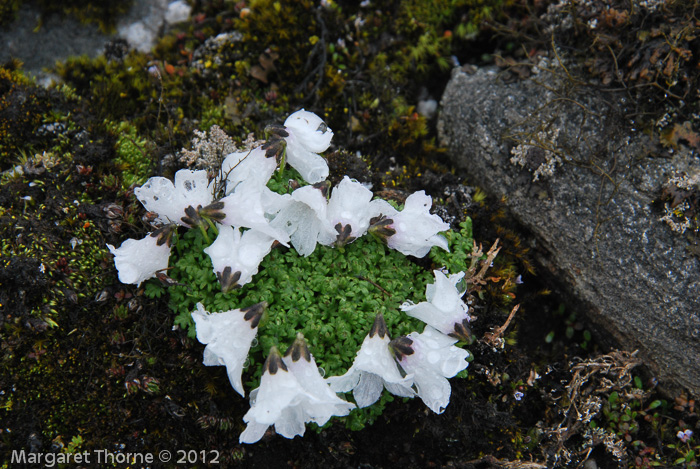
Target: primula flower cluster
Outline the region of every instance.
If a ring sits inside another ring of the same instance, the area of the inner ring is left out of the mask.
[[[301,109],[286,120],[284,129],[276,129],[277,143],[230,154],[223,160],[219,177],[209,182],[207,171],[182,169],[176,173],[174,183],[164,177],[153,177],[133,192],[147,210],[156,213],[156,222],[190,227],[215,225],[219,233],[217,239],[205,252],[209,255],[224,292],[251,282],[261,262],[270,251],[275,241],[284,245],[291,244],[301,255],[308,256],[315,250],[317,244],[328,246],[343,246],[366,234],[370,230],[386,242],[388,246],[408,255],[424,257],[433,245],[447,250],[447,241],[438,233],[450,227],[437,216],[429,214],[432,199],[421,191],[408,197],[404,210],[400,212],[382,199],[372,200],[374,194],[362,184],[346,177],[326,196],[328,185],[322,180],[329,175],[327,163],[318,153],[326,150],[334,134],[317,115]],[[110,245],[122,283],[139,283],[167,269],[168,248],[150,249],[151,241],[127,240],[118,250]],[[299,187],[290,194],[278,194],[268,189],[267,184],[278,165],[276,158],[267,155],[272,150],[273,156],[280,147],[285,148],[284,157],[312,186]],[[215,188],[223,188],[223,197],[216,199]]]
[[[290,115],[283,125],[267,128],[272,135],[264,145],[226,155],[216,177],[210,180],[206,171],[179,170],[172,181],[156,176],[133,192],[146,209],[152,212],[161,227],[141,240],[128,239],[117,249],[110,245],[121,282],[139,285],[148,279],[167,271],[172,237],[178,226],[202,230],[203,234],[217,232],[216,239],[205,249],[224,293],[252,282],[263,260],[277,244],[293,247],[301,256],[309,256],[319,246],[342,247],[369,233],[405,255],[424,257],[434,245],[447,250],[449,245],[441,233],[450,227],[430,211],[432,199],[422,191],[409,195],[401,212],[382,199],[373,199],[373,191],[347,176],[330,191],[328,164],[320,154],[329,147],[333,133],[318,115],[302,110]],[[283,358],[274,346],[267,357],[259,387],[250,393],[251,407],[243,419],[248,424],[239,441],[246,443],[257,442],[271,426],[287,439],[304,433],[306,423],[326,424],[332,416],[346,416],[353,408],[370,406],[379,399],[384,389],[400,397],[420,397],[435,413],[441,413],[448,404],[451,390],[448,380],[467,367],[468,352],[455,346],[457,340],[470,341],[468,306],[461,299],[466,289],[459,289],[464,273],[448,275],[435,270],[435,283],[426,286],[427,301],[418,304],[406,303],[400,309],[426,323],[425,331],[391,340],[383,316],[379,313],[347,373],[323,379],[304,338],[299,334]],[[241,396],[245,396],[242,375],[249,351],[265,318],[265,302],[250,307],[215,313],[208,312],[200,302],[192,314],[198,340],[205,345],[203,364],[225,366],[231,385]],[[310,184],[286,194],[275,193],[266,186],[278,167],[288,163]],[[352,391],[355,405],[335,395]]]
[[[451,378],[468,366],[469,352],[455,346],[459,339],[442,333],[429,325],[451,322],[451,313],[434,309],[418,318],[427,324],[422,333],[415,332],[391,341],[382,315],[378,314],[370,332],[366,337],[350,369],[343,376],[327,378],[331,388],[338,392],[352,391],[358,407],[366,407],[375,403],[379,398],[383,388],[395,395],[402,397],[420,397],[430,409],[441,414],[449,402],[451,388],[446,378]],[[427,291],[434,291],[436,284],[428,284]],[[441,272],[435,271],[436,279]]]

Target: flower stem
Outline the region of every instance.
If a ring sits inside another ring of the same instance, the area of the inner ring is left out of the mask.
[[[216,227],[216,226],[213,221],[209,218],[204,218],[207,222],[209,226],[213,230],[214,234],[218,236],[218,230]]]
[[[211,244],[211,241],[208,235],[207,230],[205,226],[201,224],[198,224],[198,226],[204,237],[207,244]]]

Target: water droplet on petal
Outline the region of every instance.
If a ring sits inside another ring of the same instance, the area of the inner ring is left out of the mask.
[[[440,360],[440,353],[436,351],[432,351],[427,354],[427,361],[432,364],[437,364]]]

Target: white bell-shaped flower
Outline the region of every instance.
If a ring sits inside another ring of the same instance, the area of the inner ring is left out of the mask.
[[[326,245],[335,244],[341,246],[351,242],[367,233],[371,219],[387,209],[388,203],[380,199],[372,201],[372,192],[360,183],[345,176],[341,182],[333,189],[328,203],[326,221],[330,229],[324,230],[319,238],[319,243]]]
[[[385,240],[389,247],[398,251],[405,255],[411,255],[421,258],[428,254],[432,246],[437,246],[449,251],[447,240],[438,233],[449,229],[449,224],[444,222],[439,216],[429,212],[432,205],[432,199],[422,191],[411,194],[406,200],[403,210],[399,212],[390,206],[386,213],[382,212],[382,217],[371,220],[372,225],[369,229]]]
[[[195,209],[209,205],[213,199],[213,188],[209,183],[206,170],[195,171],[182,169],[175,173],[174,183],[164,177],[152,177],[142,186],[134,189],[134,194],[146,209],[151,212],[155,212],[158,216],[157,220],[162,223],[175,223],[185,226],[189,224],[182,220],[185,215],[185,209],[191,206]]]
[[[270,425],[274,425],[277,433],[290,439],[297,435],[303,435],[305,431],[305,423],[303,413],[298,406],[305,392],[298,380],[289,372],[277,350],[273,347],[264,365],[260,386],[251,392],[251,407],[242,419],[248,424],[239,437],[239,443],[254,443],[260,440]]]
[[[213,269],[219,280],[223,291],[226,292],[235,287],[244,285],[252,281],[252,277],[258,272],[259,266],[264,258],[271,250],[274,239],[267,235],[256,230],[248,230],[241,234],[240,228],[223,225],[219,225],[219,233],[215,241],[203,251],[211,258]]]
[[[232,193],[237,186],[244,181],[251,181],[257,185],[264,186],[269,181],[277,166],[276,158],[270,157],[266,157],[265,150],[259,147],[247,151],[230,153],[222,162],[221,171],[222,178],[226,181],[226,195]]]
[[[286,159],[289,164],[296,169],[305,181],[314,184],[324,180],[328,177],[329,169],[325,159],[317,154],[324,151],[329,147],[333,134],[332,130],[326,125],[320,117],[315,114],[302,109],[289,116],[284,125],[289,136],[285,137],[286,143]]]
[[[384,387],[391,393],[403,397],[412,397],[416,394],[411,387],[413,381],[413,375],[402,376],[389,346],[390,340],[382,314],[378,314],[370,332],[365,338],[362,345],[355,358],[352,367],[343,375],[326,379],[332,390],[336,392],[347,392],[352,390],[357,406],[361,408],[373,405],[380,397]]]
[[[224,215],[218,221],[224,225],[230,225],[254,229],[260,232],[264,233],[285,245],[289,243],[289,235],[284,231],[271,226],[268,217],[269,212],[274,212],[277,202],[281,196],[272,193],[265,185],[253,180],[240,182],[233,193],[221,199],[216,203],[223,205],[217,210]]]
[[[322,189],[311,186],[305,186],[294,190],[284,206],[280,210],[271,223],[272,227],[286,232],[290,237],[291,243],[298,253],[303,256],[308,256],[314,251],[319,238],[330,239],[331,235],[329,226],[326,219],[327,207],[328,203]]]
[[[306,415],[307,421],[311,421],[321,426],[327,423],[332,416],[345,416],[356,406],[340,398],[331,389],[323,378],[302,334],[298,333],[295,341],[283,357],[283,361],[287,367],[289,372],[296,377],[302,387],[307,393],[301,404],[303,411]]]
[[[470,317],[468,313],[468,307],[461,299],[466,290],[460,291],[456,286],[464,278],[464,272],[447,276],[439,270],[434,270],[435,283],[426,285],[426,297],[427,301],[414,304],[407,302],[401,306],[401,310],[406,312],[410,316],[415,317],[443,333],[464,341],[471,341],[471,332],[469,326]]]
[[[451,378],[468,366],[469,351],[454,346],[456,339],[446,335],[427,325],[422,333],[414,332],[405,337],[394,340],[391,345],[400,361],[400,365],[408,373],[413,374],[413,381],[417,390],[417,394],[430,409],[439,414],[443,412],[449,403],[451,392],[451,387],[447,378]]]
[[[157,272],[167,269],[171,250],[170,239],[174,225],[169,225],[164,228],[148,235],[141,240],[131,239],[125,240],[118,249],[107,243],[108,250],[115,256],[115,266],[118,271],[119,280],[123,283],[140,285],[143,281],[155,277]]]
[[[324,425],[332,415],[347,415],[353,405],[340,399],[333,393],[320,375],[318,369],[308,351],[300,350],[296,352],[292,348],[292,354],[282,359],[277,349],[273,347],[264,365],[259,388],[251,392],[251,408],[242,419],[248,424],[238,440],[242,443],[256,443],[273,424],[276,432],[289,439],[297,435],[303,436],[306,423],[312,421]]]
[[[250,347],[257,333],[258,324],[265,310],[265,303],[259,303],[249,307],[216,313],[208,313],[201,303],[197,303],[197,311],[192,312],[192,317],[195,323],[197,338],[201,344],[206,344],[203,362],[205,366],[215,366],[222,365],[226,366],[229,379],[232,386],[241,396],[245,396],[241,375]]]
[[[301,109],[288,117],[284,123],[286,128],[295,132],[296,139],[308,150],[317,153],[325,151],[330,145],[333,135],[332,131],[319,116],[314,113]]]

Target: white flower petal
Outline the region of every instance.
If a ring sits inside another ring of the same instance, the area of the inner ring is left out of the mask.
[[[134,188],[134,194],[147,211],[154,212],[159,215],[158,220],[162,223],[183,223],[179,220],[184,214],[185,207],[180,207],[180,198],[175,192],[175,188],[173,184],[169,179],[162,177],[151,177],[143,186]]]
[[[450,275],[449,278],[443,273],[438,270],[434,270],[435,279],[435,283],[426,285],[426,298],[435,306],[439,309],[446,312],[459,309],[462,303],[461,299],[462,293],[457,290],[456,285],[463,277],[464,273]]]
[[[370,201],[369,213],[370,217],[376,217],[374,216],[384,215],[389,218],[392,218],[395,214],[399,213],[394,207],[385,200],[378,198]]]
[[[383,318],[379,314],[371,331],[365,338],[362,345],[355,358],[352,366],[343,376],[331,377],[326,380],[335,392],[346,392],[352,389],[358,407],[366,407],[371,405],[379,399],[383,386],[390,392],[403,397],[411,397],[416,394],[411,388],[413,377],[411,373],[403,378],[389,348],[390,341]],[[379,319],[384,328],[384,333],[375,333]]]
[[[142,282],[155,276],[156,272],[167,268],[171,249],[165,242],[160,246],[157,245],[157,237],[148,235],[141,240],[129,239],[125,240],[117,250],[114,246],[108,244],[107,246],[110,251],[115,257],[115,265],[118,271],[118,276],[120,281],[125,284],[133,284],[140,285]]]
[[[301,407],[296,406],[294,407],[289,407],[283,410],[279,418],[275,423],[275,432],[286,438],[291,439],[298,435],[299,436],[303,436],[305,432],[305,421],[306,415]]]
[[[428,301],[415,304],[405,303],[401,306],[401,310],[433,327],[444,334],[453,334],[463,329],[455,329],[455,325],[466,325],[469,321],[468,306],[460,299],[464,292],[459,290],[456,285],[463,278],[464,273],[455,274],[448,277],[442,272],[434,270],[435,283],[426,285],[426,297]]]
[[[302,109],[289,116],[284,124],[289,135],[285,139],[287,144],[286,153],[287,162],[298,171],[304,180],[312,184],[322,181],[328,177],[329,169],[325,159],[317,154],[324,151],[329,147],[333,134],[320,117]]]
[[[406,255],[412,255],[418,257],[425,257],[432,246],[438,246],[448,251],[447,240],[436,233],[449,230],[449,224],[445,223],[440,217],[429,212],[433,200],[423,190],[410,195],[406,200],[403,210],[390,217],[393,221],[392,227],[397,232],[388,238],[387,245],[392,248],[397,250]]]
[[[265,433],[270,425],[258,423],[253,421],[248,423],[246,428],[241,434],[239,438],[239,443],[245,443],[250,444],[255,443],[260,440]]]
[[[361,376],[363,372],[357,368],[351,367],[344,375],[338,376],[332,376],[326,379],[327,382],[334,392],[344,393],[352,390],[357,387]]]
[[[158,221],[162,223],[176,223],[182,225],[186,225],[181,219],[185,214],[185,209],[189,206],[196,208],[201,205],[203,207],[208,205],[213,201],[212,187],[208,181],[207,172],[203,170],[197,171],[182,169],[175,174],[175,183],[163,177],[152,177],[142,186],[134,189],[134,194],[147,210],[158,214]]]
[[[448,379],[469,366],[466,359],[469,355],[468,351],[454,346],[456,339],[447,336],[427,325],[424,332],[420,334],[413,332],[407,337],[412,340],[411,348],[414,353],[409,355],[404,355],[401,360],[401,365],[406,371],[413,374],[414,383],[418,391],[418,395],[430,409],[437,413],[442,413],[449,402],[451,388]]]
[[[226,180],[226,195],[232,193],[238,184],[244,181],[251,181],[257,185],[264,186],[269,180],[277,167],[277,163],[275,158],[269,158],[265,156],[265,150],[259,147],[249,151],[230,153],[224,160],[221,167],[221,174]]]
[[[222,225],[230,225],[254,229],[268,235],[277,240],[281,243],[287,245],[289,237],[285,232],[270,226],[270,223],[266,216],[266,212],[263,200],[266,191],[270,191],[263,185],[261,185],[254,181],[244,181],[237,185],[235,192],[219,200],[225,205],[220,211],[226,216],[221,222]]]
[[[203,355],[203,364],[206,366],[225,366],[225,363],[222,358],[217,355],[209,349],[205,348]],[[200,340],[201,343],[205,343],[203,342]]]
[[[309,256],[315,249],[318,237],[320,223],[311,209],[306,205],[292,201],[286,207],[282,209],[271,223],[271,227],[281,230],[286,231],[290,238],[292,245],[301,256]]]
[[[192,317],[195,323],[197,338],[202,344],[206,344],[204,352],[204,365],[209,366],[224,365],[227,369],[227,373],[232,386],[241,396],[245,396],[241,375],[251,344],[257,333],[257,320],[245,321],[245,310],[238,309],[217,313],[210,313],[205,310],[202,304],[198,302],[196,311],[192,312]],[[262,315],[261,311],[256,314]]]
[[[437,414],[442,414],[449,403],[451,392],[451,387],[448,380],[436,371],[428,369],[418,374],[414,377],[414,383],[418,391],[418,395],[427,406]]]
[[[220,276],[229,266],[232,274],[240,271],[240,277],[236,283],[239,287],[249,283],[254,275],[258,272],[260,263],[271,250],[274,239],[267,235],[256,230],[247,230],[241,235],[240,229],[225,225],[219,225],[219,233],[215,241],[203,251],[211,258],[214,272]]]
[[[406,383],[410,381],[402,377],[394,359],[393,355],[389,348],[389,344],[390,340],[388,336],[380,337],[376,335],[373,337],[366,336],[360,349],[353,363],[353,367],[360,369],[362,371],[378,375],[386,382],[395,383]]]
[[[427,244],[431,247],[436,246],[444,250],[449,252],[449,245],[447,239],[441,235],[437,234],[427,239]],[[416,257],[421,257],[420,255]]]
[[[307,393],[307,395],[300,405],[306,416],[306,421],[312,421],[322,426],[333,416],[346,416],[355,405],[339,398],[331,389],[321,375],[313,357],[309,354],[310,361],[307,361],[303,356],[295,362],[292,357],[288,355],[283,358],[284,363],[287,365],[289,372],[293,374]]]
[[[244,417],[244,421],[248,423],[248,427],[239,438],[242,443],[253,443],[261,437],[269,425],[274,425],[277,433],[287,438],[305,434],[305,423],[312,421],[322,426],[333,416],[346,416],[355,406],[337,397],[321,376],[315,361],[309,351],[303,336],[299,335],[283,359],[273,346],[264,366],[264,370],[259,387],[251,393],[251,408]]]
[[[316,153],[324,152],[330,145],[333,135],[332,131],[319,116],[303,109],[290,115],[283,125],[294,133],[295,137],[307,150]]]
[[[310,184],[314,184],[325,180],[329,174],[329,168],[325,159],[321,156],[308,150],[298,143],[294,134],[290,132],[290,136],[286,138],[287,142],[286,156],[288,164],[298,171],[302,178]]]
[[[380,397],[384,386],[384,382],[380,376],[370,373],[365,372],[360,375],[359,384],[353,389],[353,396],[359,408],[367,407],[375,403]]]
[[[306,392],[293,374],[289,372],[275,348],[273,347],[265,363],[259,387],[251,393],[251,407],[242,419],[248,424],[247,429],[242,433],[239,439],[240,443],[254,443],[263,435],[265,430],[271,425],[275,425],[276,432],[287,438],[292,438],[296,435],[303,435],[305,431],[306,416],[303,410],[299,405],[305,398]]]
[[[261,202],[266,218],[272,218],[282,210],[288,204],[291,199],[291,194],[279,194],[266,187],[264,187],[261,194]]]
[[[322,190],[314,186],[305,186],[297,189],[292,192],[291,197],[298,202],[303,203],[313,210],[318,216],[320,218],[325,216],[327,211],[328,201]]]
[[[308,256],[314,251],[319,238],[324,231],[329,231],[326,225],[326,218],[327,200],[321,191],[311,186],[305,186],[295,190],[286,204],[279,212],[271,223],[272,227],[286,232],[290,236],[292,244],[299,254],[303,256]]]
[[[297,379],[287,371],[280,369],[273,375],[266,372],[263,374],[255,401],[251,403],[252,407],[243,418],[245,422],[253,421],[269,425],[274,425],[288,415],[283,416],[283,411],[288,407],[298,404],[300,397],[304,391]]]
[[[371,204],[372,192],[360,183],[345,176],[342,180],[332,191],[327,210],[327,222],[331,229],[327,230],[323,238],[318,240],[321,244],[330,245],[336,241],[337,233],[336,226],[351,226],[350,236],[354,239],[361,237],[367,232],[370,220],[384,205]]]
[[[452,330],[454,325],[454,321],[451,315],[446,315],[432,304],[427,302],[423,302],[413,305],[402,305],[401,309],[408,315],[420,320],[445,334],[449,334]]]
[[[410,374],[408,379],[404,384],[398,383],[394,383],[386,382],[384,383],[385,387],[390,393],[400,397],[413,398],[417,393],[412,389],[411,385],[413,382],[413,378]]]
[[[196,208],[200,205],[205,206],[211,203],[213,197],[208,179],[207,171],[203,170],[195,171],[183,169],[176,172],[174,179],[174,186],[177,193],[183,200],[181,201]]]

